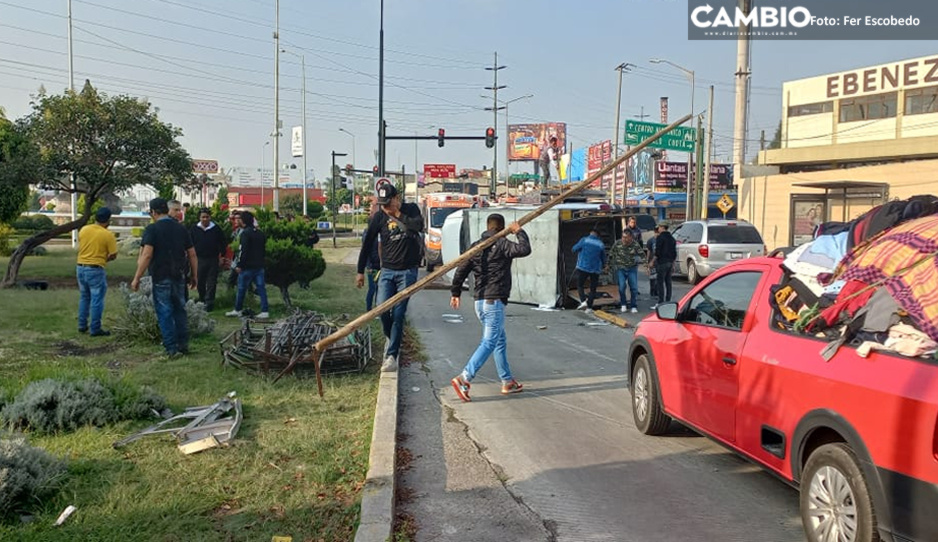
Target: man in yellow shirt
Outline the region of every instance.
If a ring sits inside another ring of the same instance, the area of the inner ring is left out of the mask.
[[[105,207],[96,211],[94,224],[88,224],[80,229],[78,241],[77,276],[80,294],[78,322],[78,330],[81,334],[89,330],[88,323],[90,311],[90,336],[109,336],[110,332],[102,329],[101,323],[107,286],[105,267],[108,261],[114,260],[117,256],[117,247],[115,235],[107,229],[111,216],[111,211]]]

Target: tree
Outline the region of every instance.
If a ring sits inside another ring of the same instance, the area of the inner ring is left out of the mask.
[[[768,146],[768,149],[777,149],[781,148],[782,128],[782,123],[780,120],[772,140],[771,141]]]
[[[284,197],[281,201],[281,209],[286,211],[290,214],[297,216],[303,216],[302,194],[291,194]],[[307,217],[316,218],[322,214],[323,210],[322,204],[315,200],[307,200]]]
[[[29,196],[28,211],[34,212],[38,212],[41,208],[40,199],[41,201],[42,195],[37,191],[32,191]]]
[[[29,138],[21,124],[15,124],[5,118],[0,110],[0,224],[6,224],[15,220],[28,206],[30,194],[29,185],[39,182],[40,162],[39,148]]]
[[[352,204],[352,192],[345,188],[339,188],[337,185],[335,192],[335,198],[331,190],[328,192],[327,197],[326,206],[334,216],[337,215],[338,211],[341,207],[342,204]]]
[[[191,175],[191,158],[176,139],[182,136],[182,130],[161,121],[149,103],[127,95],[109,97],[96,91],[88,80],[80,92],[67,91],[63,94],[51,96],[40,94],[32,102],[33,111],[21,121],[27,135],[40,150],[40,187],[85,195],[85,204],[78,219],[26,239],[14,252],[0,287],[14,285],[22,261],[27,253],[50,239],[83,226],[89,219],[95,202],[105,193],[118,193],[137,184],[181,183]],[[71,184],[69,175],[74,174],[75,188]]]
[[[296,282],[307,283],[320,277],[324,273],[326,265],[321,252],[308,245],[309,236],[315,229],[315,224],[305,220],[288,221],[275,219],[272,211],[264,209],[256,209],[256,216],[260,228],[266,235],[265,281],[279,288],[284,304],[288,307],[293,307],[288,288]]]

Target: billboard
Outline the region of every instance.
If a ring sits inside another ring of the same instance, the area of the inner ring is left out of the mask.
[[[303,137],[304,139],[303,126],[294,126],[292,128],[291,145],[292,157],[303,157],[304,144]]]
[[[537,124],[524,124],[508,125],[508,161],[535,161],[539,159],[541,151],[546,147],[551,136],[557,136],[560,148],[565,150],[566,144],[566,123],[541,123]]]
[[[430,163],[424,165],[424,176],[431,178],[456,178],[456,164],[428,164]]]
[[[218,173],[218,160],[194,159],[192,161],[192,169],[194,173],[214,174]]]
[[[611,160],[612,156],[612,145],[610,140],[607,140],[589,147],[587,153],[587,177],[591,176],[603,168],[603,166]],[[602,184],[606,178],[594,181],[590,186],[592,188],[599,188],[608,189],[608,187]]]
[[[660,192],[686,192],[687,170],[688,164],[684,162],[657,161],[655,165],[654,181],[655,191]],[[711,164],[710,170],[709,191],[725,191],[732,189],[732,166],[727,164]]]

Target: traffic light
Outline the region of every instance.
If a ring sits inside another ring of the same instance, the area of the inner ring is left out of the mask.
[[[441,127],[438,131],[438,147],[444,147],[445,139],[445,130]]]
[[[490,148],[494,147],[495,143],[495,129],[491,127],[486,129],[485,138],[485,143],[486,147]]]
[[[376,178],[378,175],[379,168],[376,164],[373,168],[373,174]]]

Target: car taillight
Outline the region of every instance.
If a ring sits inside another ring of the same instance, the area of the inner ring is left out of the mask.
[[[709,257],[709,249],[708,245],[704,244],[700,244],[698,248],[699,255],[705,258]]]

